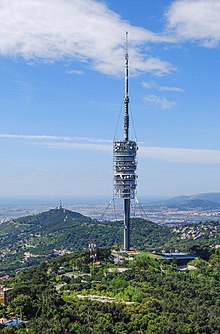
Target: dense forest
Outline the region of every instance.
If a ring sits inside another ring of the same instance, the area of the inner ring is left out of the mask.
[[[128,333],[135,334],[163,334],[167,333],[216,334],[220,332],[219,294],[220,288],[220,250],[213,250],[208,261],[196,259],[184,270],[177,269],[175,261],[169,263],[158,261],[155,256],[142,252],[132,255],[121,253],[105,248],[95,250],[96,255],[95,259],[88,251],[74,253],[48,261],[44,261],[41,265],[19,273],[8,281],[7,285],[12,288],[8,297],[8,306],[1,306],[1,317],[7,317],[14,315],[27,322],[21,325],[2,327],[1,332],[6,333],[32,334],[47,333],[61,334],[65,333],[88,334],[92,333],[97,334],[124,334]],[[116,264],[116,259],[121,259]]]

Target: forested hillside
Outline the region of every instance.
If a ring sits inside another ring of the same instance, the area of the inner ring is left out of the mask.
[[[30,266],[40,262],[46,257],[51,257],[76,250],[88,249],[88,245],[91,241],[95,242],[98,247],[116,245],[121,246],[123,241],[123,221],[109,222],[105,222],[93,220],[78,213],[61,208],[57,208],[52,210],[35,215],[21,218],[0,224],[0,259],[2,263],[0,270],[0,275],[6,272],[20,268]],[[153,250],[158,247],[161,247],[172,240],[174,236],[171,230],[166,227],[162,227],[143,219],[133,219],[131,222],[131,240],[132,246],[141,249]]]
[[[9,300],[8,307],[1,307],[1,315],[7,318],[13,314],[28,322],[22,325],[6,327],[2,326],[2,333],[59,334],[69,333],[84,334],[163,334],[171,333],[186,334],[219,334],[220,330],[219,298],[220,284],[220,262],[219,251],[213,251],[209,261],[195,260],[191,264],[190,270],[180,271],[176,269],[175,264],[162,263],[144,253],[130,256],[125,254],[111,253],[110,249],[96,249],[96,262],[88,252],[79,252],[54,259],[43,263],[39,266],[28,270],[17,275],[6,284],[12,289],[8,296]],[[120,257],[120,262],[116,265],[114,261]]]
[[[0,275],[9,274],[21,268],[29,267],[39,263],[46,258],[50,258],[59,255],[79,250],[88,249],[89,242],[94,242],[98,247],[109,246],[121,247],[123,243],[123,221],[98,221],[74,212],[62,208],[58,208],[35,215],[29,216],[6,222],[0,225]],[[165,226],[161,226],[144,219],[136,218],[131,220],[131,246],[137,249],[148,251],[173,251],[177,250],[181,251],[190,252],[205,259],[209,259],[210,248],[220,243],[220,224],[216,222],[188,226],[177,228],[170,228]]]

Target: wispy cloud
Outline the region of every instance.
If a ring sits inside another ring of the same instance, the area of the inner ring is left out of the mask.
[[[111,140],[101,139],[97,139],[85,137],[75,137],[61,136],[41,135],[36,135],[16,134],[0,134],[0,138],[12,139],[16,139],[37,140],[57,141],[64,142],[69,142],[78,141],[82,142],[99,143],[112,143],[112,141]]]
[[[220,150],[203,149],[181,148],[158,147],[145,147],[140,147],[140,156],[145,157],[149,159],[154,159],[161,160],[169,162],[182,163],[190,163],[213,164],[220,164]]]
[[[36,135],[28,135],[6,134],[0,134],[0,138],[11,139],[25,139],[28,144],[42,146],[46,147],[50,149],[69,150],[84,150],[101,152],[105,152],[112,155],[112,140],[101,139],[82,137],[66,137],[58,136]],[[174,163],[181,163],[204,164],[220,164],[220,150],[208,149],[183,148],[161,147],[151,147],[141,144],[138,152],[138,156],[147,159],[164,161]]]
[[[178,39],[183,40],[197,40],[201,42],[204,46],[210,47],[214,47],[220,43],[220,0],[174,0],[168,10],[166,15],[168,23],[168,28],[173,35],[177,36]]]
[[[157,95],[151,94],[150,94],[143,97],[143,100],[152,105],[156,107],[158,107],[164,109],[168,109],[172,108],[176,106],[176,102],[175,101],[171,101],[163,97]]]
[[[158,75],[163,75],[172,71],[173,67],[170,63],[154,57],[147,57],[145,52],[142,51],[147,43],[159,43],[165,41],[171,41],[168,37],[156,34],[149,30],[131,25],[116,13],[109,9],[105,3],[97,0],[75,0],[71,1],[67,0],[38,0],[34,1],[20,0],[1,0],[0,20],[1,24],[0,29],[0,55],[7,56],[20,56],[30,61],[31,60],[39,59],[45,61],[54,61],[62,59],[78,60],[84,62],[88,62],[93,69],[109,74],[117,75],[121,72],[124,50],[124,40],[125,31],[129,31],[129,46],[132,59],[131,69],[134,73],[143,72],[152,72]]]
[[[170,92],[183,93],[184,91],[184,89],[178,87],[172,86],[163,86],[157,85],[156,88],[161,92]]]
[[[76,137],[60,136],[38,135],[14,134],[0,134],[0,139],[8,139],[25,140],[29,144],[37,146],[42,146],[55,149],[82,150],[86,150],[104,152],[108,152],[112,151],[112,140],[83,137]]]
[[[71,70],[67,70],[66,73],[69,74],[75,74],[80,75],[84,74],[84,72],[80,70],[76,70],[72,69]]]
[[[166,91],[175,92],[184,92],[184,89],[178,87],[172,86],[159,86],[158,84],[158,90],[162,92]]]
[[[142,82],[142,86],[147,89],[153,89],[163,92],[167,91],[172,92],[184,92],[184,89],[178,87],[172,86],[162,86],[154,82]]]
[[[32,144],[36,145],[45,146],[49,148],[67,150],[80,150],[104,152],[112,152],[112,145],[108,144],[100,143],[99,141],[89,142],[84,142],[86,141],[78,142],[75,141],[71,142],[35,142]]]
[[[152,87],[152,83],[146,82],[142,82],[142,86],[147,89],[151,89]]]

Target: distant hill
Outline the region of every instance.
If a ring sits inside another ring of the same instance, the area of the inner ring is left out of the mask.
[[[58,208],[49,211],[34,215],[23,217],[6,222],[2,223],[0,226],[0,247],[6,246],[10,246],[10,247],[18,242],[25,244],[31,241],[31,245],[32,243],[35,248],[38,243],[37,241],[48,235],[52,234],[56,235],[58,233],[60,234],[67,230],[75,227],[76,229],[77,224],[88,223],[93,220],[78,213],[63,209],[58,209]],[[46,242],[45,247],[49,246]]]
[[[215,192],[213,193],[203,193],[190,196],[191,199],[197,199],[207,201],[215,202],[220,203],[220,192]]]
[[[204,210],[219,210],[220,208],[220,193],[202,193],[204,194],[199,194],[186,196],[186,195],[175,197],[168,200],[165,204],[169,207],[173,208],[177,208],[181,210],[191,209],[196,208],[200,208]]]
[[[97,247],[117,245],[121,246],[123,242],[123,221],[109,222],[101,222],[63,208],[57,208],[49,211],[38,214],[16,219],[11,221],[5,222],[0,225],[0,259],[3,263],[2,267],[9,268],[17,268],[22,266],[33,265],[46,257],[50,257],[68,251],[88,249],[88,244],[92,241],[96,243]],[[131,219],[131,245],[140,249],[145,249],[152,250],[165,244],[174,237],[169,228],[160,226],[144,219]]]
[[[70,211],[63,208],[57,208],[46,212],[13,220],[0,225],[0,247],[12,247],[21,243],[24,248],[32,248],[42,252],[49,251],[57,247],[69,248],[73,250],[87,248],[90,241],[95,241],[98,246],[104,246],[116,244],[122,244],[123,236],[123,222],[119,221],[113,222],[104,222],[89,218],[79,213]],[[164,237],[168,238],[171,234],[169,228],[160,226],[144,219],[133,219],[131,222],[131,232],[134,245],[142,245],[142,248],[155,242],[157,243]]]

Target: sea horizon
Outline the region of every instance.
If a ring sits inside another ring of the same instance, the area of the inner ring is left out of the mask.
[[[107,203],[106,204],[110,202],[112,198],[111,196],[59,196],[61,197],[55,196],[39,196],[25,197],[21,196],[23,197],[0,197],[0,205],[42,205],[55,205],[59,206],[61,202],[63,206],[71,204],[103,204]],[[157,195],[159,196],[142,196],[138,197],[138,200],[142,202],[145,201],[155,201],[168,199],[174,197],[174,196],[162,196]]]

